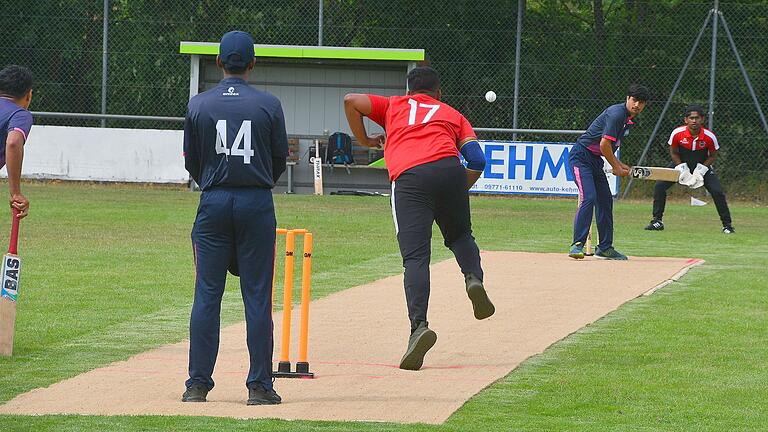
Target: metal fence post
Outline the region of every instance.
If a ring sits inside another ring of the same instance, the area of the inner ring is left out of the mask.
[[[512,129],[518,129],[518,116],[519,94],[520,67],[521,49],[521,38],[523,18],[525,7],[525,0],[518,0],[517,20],[516,37],[515,69],[514,88],[513,113],[513,122]],[[516,142],[517,135],[513,133],[512,140]]]
[[[714,5],[712,17],[713,18],[712,39],[710,65],[710,77],[709,100],[709,108],[707,128],[713,129],[714,104],[715,90],[715,85],[717,50],[718,11],[719,0],[714,0]]]
[[[108,84],[107,80],[108,74],[108,39],[109,23],[108,25],[109,17],[109,0],[103,0],[103,38],[102,68],[102,81],[101,114],[106,114],[107,108],[107,94]],[[102,128],[106,127],[106,120],[104,117],[101,121],[101,126]]]
[[[318,0],[319,5],[318,24],[318,46],[323,46],[323,24],[324,4],[324,0]]]

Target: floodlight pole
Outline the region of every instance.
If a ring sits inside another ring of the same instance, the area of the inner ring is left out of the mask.
[[[641,165],[651,145],[657,134],[661,124],[674,96],[691,61],[693,56],[696,51],[706,28],[715,11],[710,10],[692,46],[669,95],[658,119],[643,151],[638,161],[635,165]],[[630,177],[628,183],[622,196],[622,198],[626,198],[631,188],[634,179]]]
[[[717,49],[718,18],[720,13],[718,8],[719,4],[719,0],[714,0],[714,6],[711,12],[713,21],[712,32],[711,57],[710,60],[710,73],[709,104],[708,120],[707,127],[711,130],[714,126],[713,122],[714,110],[715,84],[716,69]]]

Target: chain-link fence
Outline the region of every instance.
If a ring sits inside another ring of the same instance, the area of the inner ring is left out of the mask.
[[[220,0],[112,0],[108,2],[108,45],[107,114],[183,117],[188,96],[189,57],[178,54],[179,41],[217,41],[224,32],[236,28],[251,32],[258,43],[294,45],[322,45],[425,49],[429,63],[442,73],[444,100],[462,111],[476,127],[511,128],[513,121],[518,0],[419,0],[324,0],[244,1]],[[537,129],[584,129],[606,106],[623,100],[627,84],[640,81],[651,89],[654,97],[623,147],[622,159],[635,163],[646,145],[698,33],[713,6],[713,2],[645,1],[526,1],[521,42],[517,127]],[[92,0],[37,1],[4,1],[0,21],[0,64],[26,64],[37,76],[32,110],[99,114],[102,102],[103,2]],[[725,183],[753,190],[764,186],[768,169],[768,134],[763,128],[722,25],[718,26],[716,51],[717,60],[713,128],[723,147],[717,166]],[[720,2],[720,6],[759,101],[768,105],[768,1]],[[683,106],[694,101],[708,106],[712,35],[711,19],[644,160],[648,165],[665,165],[668,161],[666,142],[671,130],[681,123]],[[107,126],[178,128],[179,124],[153,121],[107,120]],[[101,121],[39,118],[36,123],[97,126]],[[518,139],[572,141],[574,136],[518,135]],[[500,95],[493,105],[482,98],[488,89]]]

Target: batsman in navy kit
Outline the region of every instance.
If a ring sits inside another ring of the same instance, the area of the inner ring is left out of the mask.
[[[615,155],[624,137],[628,136],[634,123],[632,119],[643,111],[649,97],[649,90],[643,86],[634,84],[629,87],[625,101],[608,107],[593,121],[585,133],[578,138],[569,155],[569,165],[579,190],[580,204],[574,219],[573,241],[569,251],[569,257],[576,259],[583,259],[585,254],[584,248],[590,229],[594,212],[598,228],[599,240],[594,256],[601,259],[626,260],[626,256],[617,251],[613,246],[613,199],[604,168],[603,156],[612,167],[613,174],[619,176],[628,176],[630,167],[619,160]]]
[[[33,118],[28,109],[31,102],[33,77],[31,72],[24,66],[10,65],[0,70],[0,168],[7,165],[10,206],[16,209],[19,213],[17,217],[21,219],[27,216],[29,211],[29,200],[21,193],[21,174],[24,151],[24,146],[30,134],[33,122]]]
[[[271,299],[276,221],[271,189],[286,167],[288,148],[283,110],[280,101],[273,95],[250,87],[246,80],[255,63],[253,38],[247,33],[233,30],[222,37],[216,64],[223,70],[224,78],[216,87],[195,96],[189,101],[184,128],[184,147],[185,167],[202,191],[192,235],[196,274],[194,301],[190,321],[189,377],[182,402],[204,402],[208,393],[214,386],[212,376],[218,352],[220,327],[220,309],[227,271],[239,276],[245,311],[250,368],[246,382],[249,392],[247,405],[278,404],[282,400],[273,388],[272,370],[273,334]]]

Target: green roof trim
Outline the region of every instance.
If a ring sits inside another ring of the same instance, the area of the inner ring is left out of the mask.
[[[255,57],[300,58],[332,59],[373,60],[396,61],[421,61],[425,59],[424,49],[402,49],[368,48],[330,47],[276,45],[261,45],[255,44]],[[219,49],[219,43],[181,41],[180,46],[180,54],[203,55],[218,55]]]

